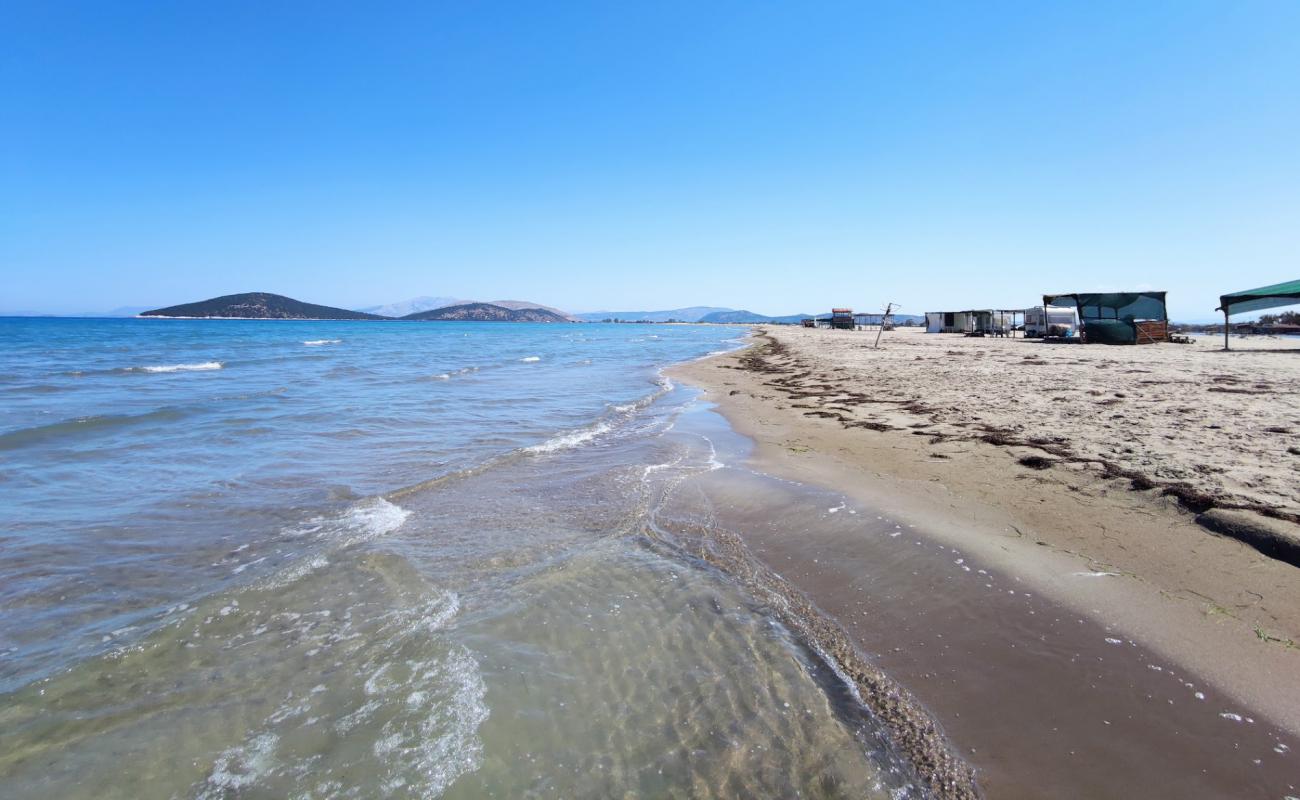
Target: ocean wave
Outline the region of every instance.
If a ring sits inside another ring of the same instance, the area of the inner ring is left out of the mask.
[[[538,362],[542,359],[538,356],[530,356],[519,359],[521,362],[530,363],[534,362]]]
[[[307,340],[302,342],[303,345],[312,347],[325,345],[338,344],[343,341],[340,339],[319,339],[317,340]]]
[[[612,430],[613,426],[607,421],[602,420],[584,428],[568,431],[553,437],[539,444],[524,448],[524,452],[535,454],[546,454],[574,448],[583,445]]]
[[[667,376],[660,373],[657,377],[658,389],[632,402],[619,404],[609,404],[607,415],[586,426],[562,432],[539,444],[523,448],[523,452],[536,455],[552,453],[575,448],[584,445],[613,430],[618,426],[632,419],[636,414],[649,406],[675,388],[672,382]]]
[[[152,373],[165,373],[195,371],[204,371],[219,370],[223,368],[223,363],[218,361],[210,361],[197,363],[168,365],[145,366],[128,368],[126,371]]]
[[[354,535],[349,541],[366,541],[386,535],[399,529],[410,516],[411,512],[383,498],[376,497],[353,506],[345,514],[343,519],[347,527]]]
[[[335,543],[345,547],[382,537],[399,529],[409,517],[411,512],[381,497],[373,497],[354,504],[340,515],[314,517],[299,525],[283,530],[282,535],[290,539],[301,539],[306,537],[310,540]]]
[[[461,368],[432,376],[437,380],[449,380],[455,377],[479,371],[480,367],[475,366]]]
[[[185,417],[187,412],[179,408],[168,407],[136,415],[93,415],[66,420],[51,424],[14,430],[0,434],[0,451],[9,450],[73,436],[80,437],[138,423],[175,421]]]

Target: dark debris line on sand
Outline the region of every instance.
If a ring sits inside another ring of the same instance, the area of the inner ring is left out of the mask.
[[[1185,482],[1157,480],[1146,474],[1126,468],[1105,459],[1080,455],[1071,450],[1065,438],[1025,438],[1013,430],[984,426],[967,435],[914,429],[913,434],[929,436],[932,444],[955,440],[978,441],[998,446],[1037,449],[1060,461],[1100,466],[1103,478],[1126,479],[1133,491],[1159,490],[1161,495],[1173,498],[1185,509],[1197,515],[1196,523],[1215,533],[1238,539],[1271,557],[1300,567],[1300,538],[1286,526],[1300,524],[1300,515],[1258,503],[1247,502],[1228,496],[1207,493]],[[741,369],[774,377],[763,382],[792,400],[838,398],[835,402],[859,405],[871,403],[891,405],[898,410],[923,417],[933,424],[941,423],[938,412],[915,399],[877,398],[826,385],[818,389],[801,384],[814,375],[810,367],[791,355],[788,348],[763,330],[755,334],[765,342],[750,347],[738,358]],[[879,431],[898,430],[885,423],[850,419],[842,413],[811,406],[794,406],[809,409],[804,416],[834,419],[846,428],[863,428]],[[1018,460],[1023,466],[1038,470],[1052,468],[1054,460],[1041,456],[1028,456]],[[1246,391],[1213,387],[1210,391]]]

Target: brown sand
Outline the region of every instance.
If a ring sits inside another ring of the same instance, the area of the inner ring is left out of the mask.
[[[897,332],[886,334],[881,350],[870,349],[872,334],[773,328],[755,349],[678,368],[677,375],[705,387],[737,430],[756,440],[755,465],[764,472],[836,489],[998,567],[1011,570],[1037,593],[1148,647],[1171,667],[1209,682],[1224,698],[1295,736],[1300,729],[1300,570],[1196,524],[1195,513],[1213,504],[1294,519],[1300,500],[1295,435],[1279,430],[1300,430],[1300,352],[1216,352],[1209,342],[1189,346],[1089,347]],[[843,616],[852,605],[845,577],[809,568],[815,558],[770,536],[749,542],[763,559],[782,559],[781,574],[837,620],[864,653],[880,650],[879,631],[860,631]],[[960,680],[941,690],[915,677],[930,674],[922,657],[903,683],[936,713],[964,754],[979,729],[944,712],[973,704]],[[1028,739],[1047,732],[1027,730],[1007,734]],[[1033,682],[1032,663],[1017,680]]]

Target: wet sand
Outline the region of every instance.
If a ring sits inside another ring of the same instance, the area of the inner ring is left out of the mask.
[[[778,335],[808,336],[806,349],[754,350],[681,367],[675,374],[707,389],[733,426],[756,443],[744,462],[777,482],[756,491],[731,469],[710,477],[715,519],[737,534],[747,551],[832,621],[850,649],[899,683],[934,715],[956,751],[975,768],[987,796],[1294,796],[1297,792],[1296,735],[1300,728],[1300,651],[1290,642],[1300,637],[1300,570],[1201,528],[1176,496],[1133,490],[1123,478],[1087,469],[1035,469],[1021,464],[1023,449],[981,441],[917,437],[894,415],[884,430],[844,425],[844,395],[873,391],[870,371],[809,354],[815,336],[835,336],[831,331],[781,331]],[[833,493],[816,509],[802,501],[816,486]],[[780,478],[797,480],[801,488],[782,503]]]

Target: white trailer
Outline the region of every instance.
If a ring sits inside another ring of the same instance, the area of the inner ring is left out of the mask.
[[[1026,338],[1041,338],[1045,336],[1061,336],[1066,337],[1078,335],[1079,327],[1077,311],[1074,307],[1046,306],[1035,306],[1024,310],[1025,319],[1024,334]]]

